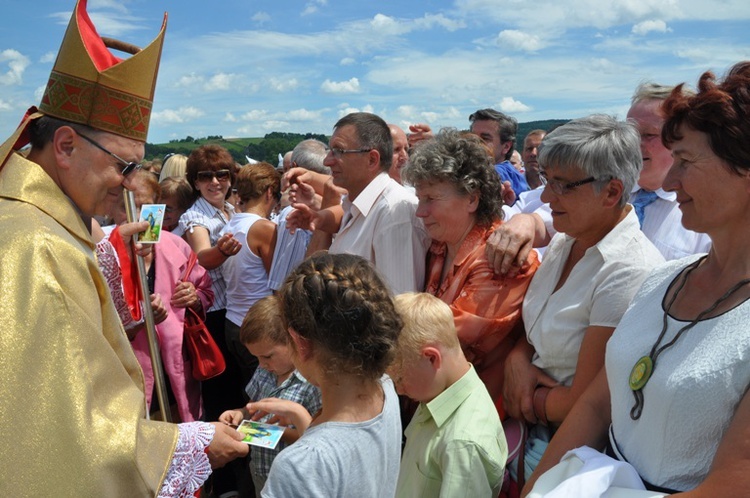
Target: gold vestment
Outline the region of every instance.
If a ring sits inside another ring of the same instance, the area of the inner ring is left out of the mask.
[[[155,496],[164,478],[176,445],[178,431],[175,425],[146,420],[142,372],[122,328],[104,278],[97,265],[91,237],[75,207],[40,166],[14,153],[0,172],[0,423],[0,496],[68,497]]]

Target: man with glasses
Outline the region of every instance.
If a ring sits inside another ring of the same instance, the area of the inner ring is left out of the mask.
[[[330,168],[333,185],[347,191],[342,202],[324,210],[329,216],[319,214],[318,219],[335,219],[325,228],[333,237],[330,252],[356,254],[372,262],[383,276],[394,294],[423,289],[425,257],[429,240],[421,220],[416,217],[417,198],[388,175],[393,153],[391,133],[386,122],[374,114],[359,112],[344,116],[335,124],[324,165]],[[316,229],[307,254],[323,246],[318,242],[327,235]]]
[[[86,1],[78,1],[39,108],[30,109],[16,133],[0,147],[0,323],[4,324],[0,340],[0,400],[0,421],[3,425],[0,489],[4,495],[49,496],[168,496],[192,494],[209,473],[209,462],[220,466],[234,456],[248,453],[239,433],[226,427],[202,423],[173,425],[147,420],[143,375],[115,309],[107,281],[98,267],[91,235],[91,218],[118,202],[143,156],[157,70],[166,24],[152,43],[124,61],[110,53],[109,46],[126,47],[123,43],[100,39],[85,10]],[[30,141],[31,147],[25,156],[16,152]],[[145,230],[147,222],[135,226]]]

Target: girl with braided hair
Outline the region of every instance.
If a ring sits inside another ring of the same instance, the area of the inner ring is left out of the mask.
[[[391,360],[402,325],[386,286],[368,261],[355,255],[319,253],[302,262],[287,278],[280,292],[284,316],[294,349],[294,364],[301,374],[322,391],[322,410],[312,418],[302,406],[287,400],[269,399],[247,404],[247,410],[257,416],[274,413],[282,425],[293,425],[304,435],[281,453],[274,461],[262,497],[369,497],[394,496],[400,461],[401,431],[398,400],[392,382],[384,373]]]

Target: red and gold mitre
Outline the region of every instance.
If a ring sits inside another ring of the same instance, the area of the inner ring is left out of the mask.
[[[151,113],[156,81],[166,27],[166,13],[158,36],[146,47],[141,49],[125,43],[100,37],[86,11],[87,0],[78,0],[66,32],[39,108],[31,108],[11,140],[5,143],[0,151],[0,164],[4,163],[11,149],[16,150],[29,143],[25,131],[30,120],[47,115],[136,140],[145,142]],[[110,52],[110,48],[134,54],[124,60]]]

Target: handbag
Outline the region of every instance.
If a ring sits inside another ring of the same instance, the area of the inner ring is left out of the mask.
[[[226,365],[223,354],[214,340],[201,317],[191,308],[185,308],[184,333],[184,342],[191,360],[193,378],[199,381],[204,381],[217,376],[224,372]],[[186,281],[197,260],[197,256],[191,252],[183,280]]]

